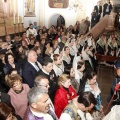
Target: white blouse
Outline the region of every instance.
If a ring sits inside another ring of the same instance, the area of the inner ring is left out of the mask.
[[[58,66],[55,64],[53,64],[53,70],[54,70],[57,77],[61,75],[64,71],[64,65],[62,64]]]

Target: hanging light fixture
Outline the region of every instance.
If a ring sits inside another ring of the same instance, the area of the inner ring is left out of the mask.
[[[81,0],[71,0],[70,4],[69,5],[69,10],[73,10],[72,9],[76,12],[79,10],[83,11],[82,10],[83,6]]]

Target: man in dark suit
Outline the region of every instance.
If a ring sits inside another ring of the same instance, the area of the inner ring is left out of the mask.
[[[98,1],[96,7],[95,5],[94,9],[97,14],[97,22],[99,22],[101,16],[102,10],[101,1]]]
[[[66,41],[67,40],[65,35],[61,36],[61,42],[58,43],[59,47],[60,47],[60,51],[62,51],[65,45]]]
[[[112,9],[112,5],[110,1],[111,0],[107,0],[107,4],[106,2],[103,6],[103,16],[107,15],[105,14],[110,14],[110,13]]]
[[[55,73],[53,69],[53,60],[49,57],[44,57],[43,62],[43,66],[41,70],[41,71],[38,72],[38,75],[41,75],[46,76],[49,81],[50,88],[49,89],[49,95],[52,101],[54,100],[55,93],[58,87],[58,81]]]
[[[34,80],[38,72],[39,70],[40,72],[40,66],[38,64],[37,59],[37,55],[35,51],[31,50],[30,51],[28,54],[28,58],[23,71],[23,76],[24,82],[28,84],[30,88],[34,86]]]
[[[95,10],[94,10],[91,15],[91,28],[94,27],[97,23],[97,14]]]

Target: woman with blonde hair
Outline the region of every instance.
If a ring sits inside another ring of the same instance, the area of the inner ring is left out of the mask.
[[[55,96],[54,101],[55,112],[58,118],[59,118],[62,112],[67,105],[71,100],[77,96],[77,94],[73,87],[72,88],[71,83],[70,76],[66,74],[62,74],[58,79],[58,83],[59,87],[56,92]]]
[[[45,53],[45,57],[49,57],[53,59],[53,49],[54,48],[50,47],[46,49]]]

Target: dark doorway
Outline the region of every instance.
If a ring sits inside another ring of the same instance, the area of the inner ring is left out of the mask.
[[[65,21],[63,17],[60,15],[57,20],[57,26],[60,26],[65,25]]]

